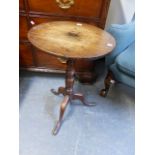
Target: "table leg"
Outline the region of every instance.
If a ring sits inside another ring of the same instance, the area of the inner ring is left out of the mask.
[[[77,94],[73,94],[72,99],[73,100],[80,100],[84,105],[89,106],[95,106],[96,104],[95,103],[91,103],[86,101],[84,95],[80,93],[75,93]]]
[[[60,112],[59,119],[54,129],[53,130],[53,135],[56,135],[58,132],[60,128],[62,121],[63,116],[66,108],[69,102],[69,96],[65,96],[64,99],[61,104],[60,108]]]
[[[59,87],[57,91],[53,89],[51,89],[51,92],[56,95],[60,95],[61,94],[65,95],[66,93],[66,89],[63,87]]]
[[[55,136],[58,132],[60,128],[62,122],[63,116],[67,106],[69,103],[71,101],[76,99],[81,101],[84,105],[90,106],[94,106],[96,104],[86,102],[85,98],[84,98],[83,94],[79,93],[74,93],[73,88],[75,75],[74,64],[74,60],[70,59],[67,62],[66,76],[65,83],[65,89],[64,87],[60,87],[59,86],[58,91],[54,91],[53,88],[51,91],[56,95],[62,94],[64,95],[64,99],[62,103],[61,102],[60,113],[59,119],[53,131],[53,133]]]

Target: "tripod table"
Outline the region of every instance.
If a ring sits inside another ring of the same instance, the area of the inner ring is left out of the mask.
[[[60,108],[60,112],[59,119],[53,131],[53,134],[56,135],[61,125],[62,119],[66,108],[70,101],[77,99],[81,101],[85,105],[90,106],[95,105],[90,103],[86,102],[84,95],[80,93],[76,93],[73,91],[74,79],[75,75],[74,64],[77,59],[96,59],[102,57],[107,54],[111,52],[115,46],[115,39],[107,32],[95,26],[89,24],[70,21],[52,21],[54,22],[43,23],[33,27],[29,30],[28,34],[28,38],[31,43],[36,47],[41,50],[45,52],[56,56],[60,59],[67,62],[66,76],[65,83],[65,87],[58,87],[58,91],[52,90],[55,95],[63,94],[64,98],[61,104]]]

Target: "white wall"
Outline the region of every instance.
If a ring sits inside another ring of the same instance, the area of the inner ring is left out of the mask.
[[[106,23],[105,28],[109,27],[110,25],[115,23],[116,24],[124,24],[130,22],[134,14],[135,10],[135,0],[111,0],[111,4],[110,5],[108,14]]]

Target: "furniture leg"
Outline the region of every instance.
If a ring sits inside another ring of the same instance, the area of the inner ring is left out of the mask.
[[[74,62],[74,60],[70,59],[67,61],[66,77],[65,84],[66,94],[70,96],[73,94],[73,88],[75,77]]]
[[[64,99],[61,104],[60,108],[60,112],[59,119],[54,129],[53,128],[53,133],[55,136],[58,132],[62,123],[62,119],[66,108],[69,102],[69,96],[68,95],[64,97]]]
[[[86,101],[84,95],[80,93],[75,93],[77,94],[73,94],[72,99],[75,100],[76,100],[76,99],[81,101],[84,105],[89,106],[95,106],[97,104],[93,103],[90,103]]]
[[[74,61],[69,59],[67,62],[66,77],[65,82],[65,86],[66,84],[65,88],[61,87],[59,88],[57,92],[56,92],[52,90],[53,93],[57,95],[61,93],[64,95],[65,95],[63,102],[61,104],[60,110],[60,114],[59,119],[54,129],[53,130],[53,135],[56,135],[58,132],[60,128],[62,123],[62,119],[66,108],[68,104],[73,93],[74,76],[75,73],[73,63],[74,65]]]
[[[67,60],[67,67],[66,74],[65,85],[65,89],[64,87],[60,87],[57,92],[52,89],[51,91],[56,95],[62,94],[64,95],[64,99],[62,103],[61,102],[60,113],[59,119],[54,129],[53,128],[53,133],[55,136],[58,132],[61,126],[64,113],[66,108],[70,101],[71,102],[73,100],[77,99],[81,101],[84,105],[90,106],[94,106],[96,104],[86,102],[86,101],[83,94],[79,93],[74,94],[73,89],[74,82],[75,76],[74,64],[74,60],[71,59]]]
[[[66,92],[66,89],[63,87],[59,87],[57,91],[56,91],[53,89],[51,89],[51,92],[55,95],[60,95],[61,94],[65,96]]]
[[[104,89],[101,90],[100,93],[101,96],[106,97],[111,86],[111,85],[115,83],[114,78],[113,80],[113,75],[111,71],[108,71],[108,73],[104,81]]]

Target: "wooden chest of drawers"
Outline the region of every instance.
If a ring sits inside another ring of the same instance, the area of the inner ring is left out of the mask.
[[[27,38],[27,33],[29,29],[33,26],[41,23],[46,22],[57,20],[70,20],[75,21],[84,22],[96,25],[102,28],[104,28],[108,11],[110,0],[72,0],[20,0],[19,3],[20,16],[19,20],[20,28],[19,32],[20,44],[19,52],[20,64],[20,68],[34,71],[53,72],[59,73],[63,73],[67,65],[61,61],[57,57],[47,54],[46,54],[32,46],[29,42]],[[75,68],[80,81],[85,82],[91,82],[95,79],[94,66],[94,61],[82,60],[77,60]],[[58,37],[60,36],[55,36]]]

